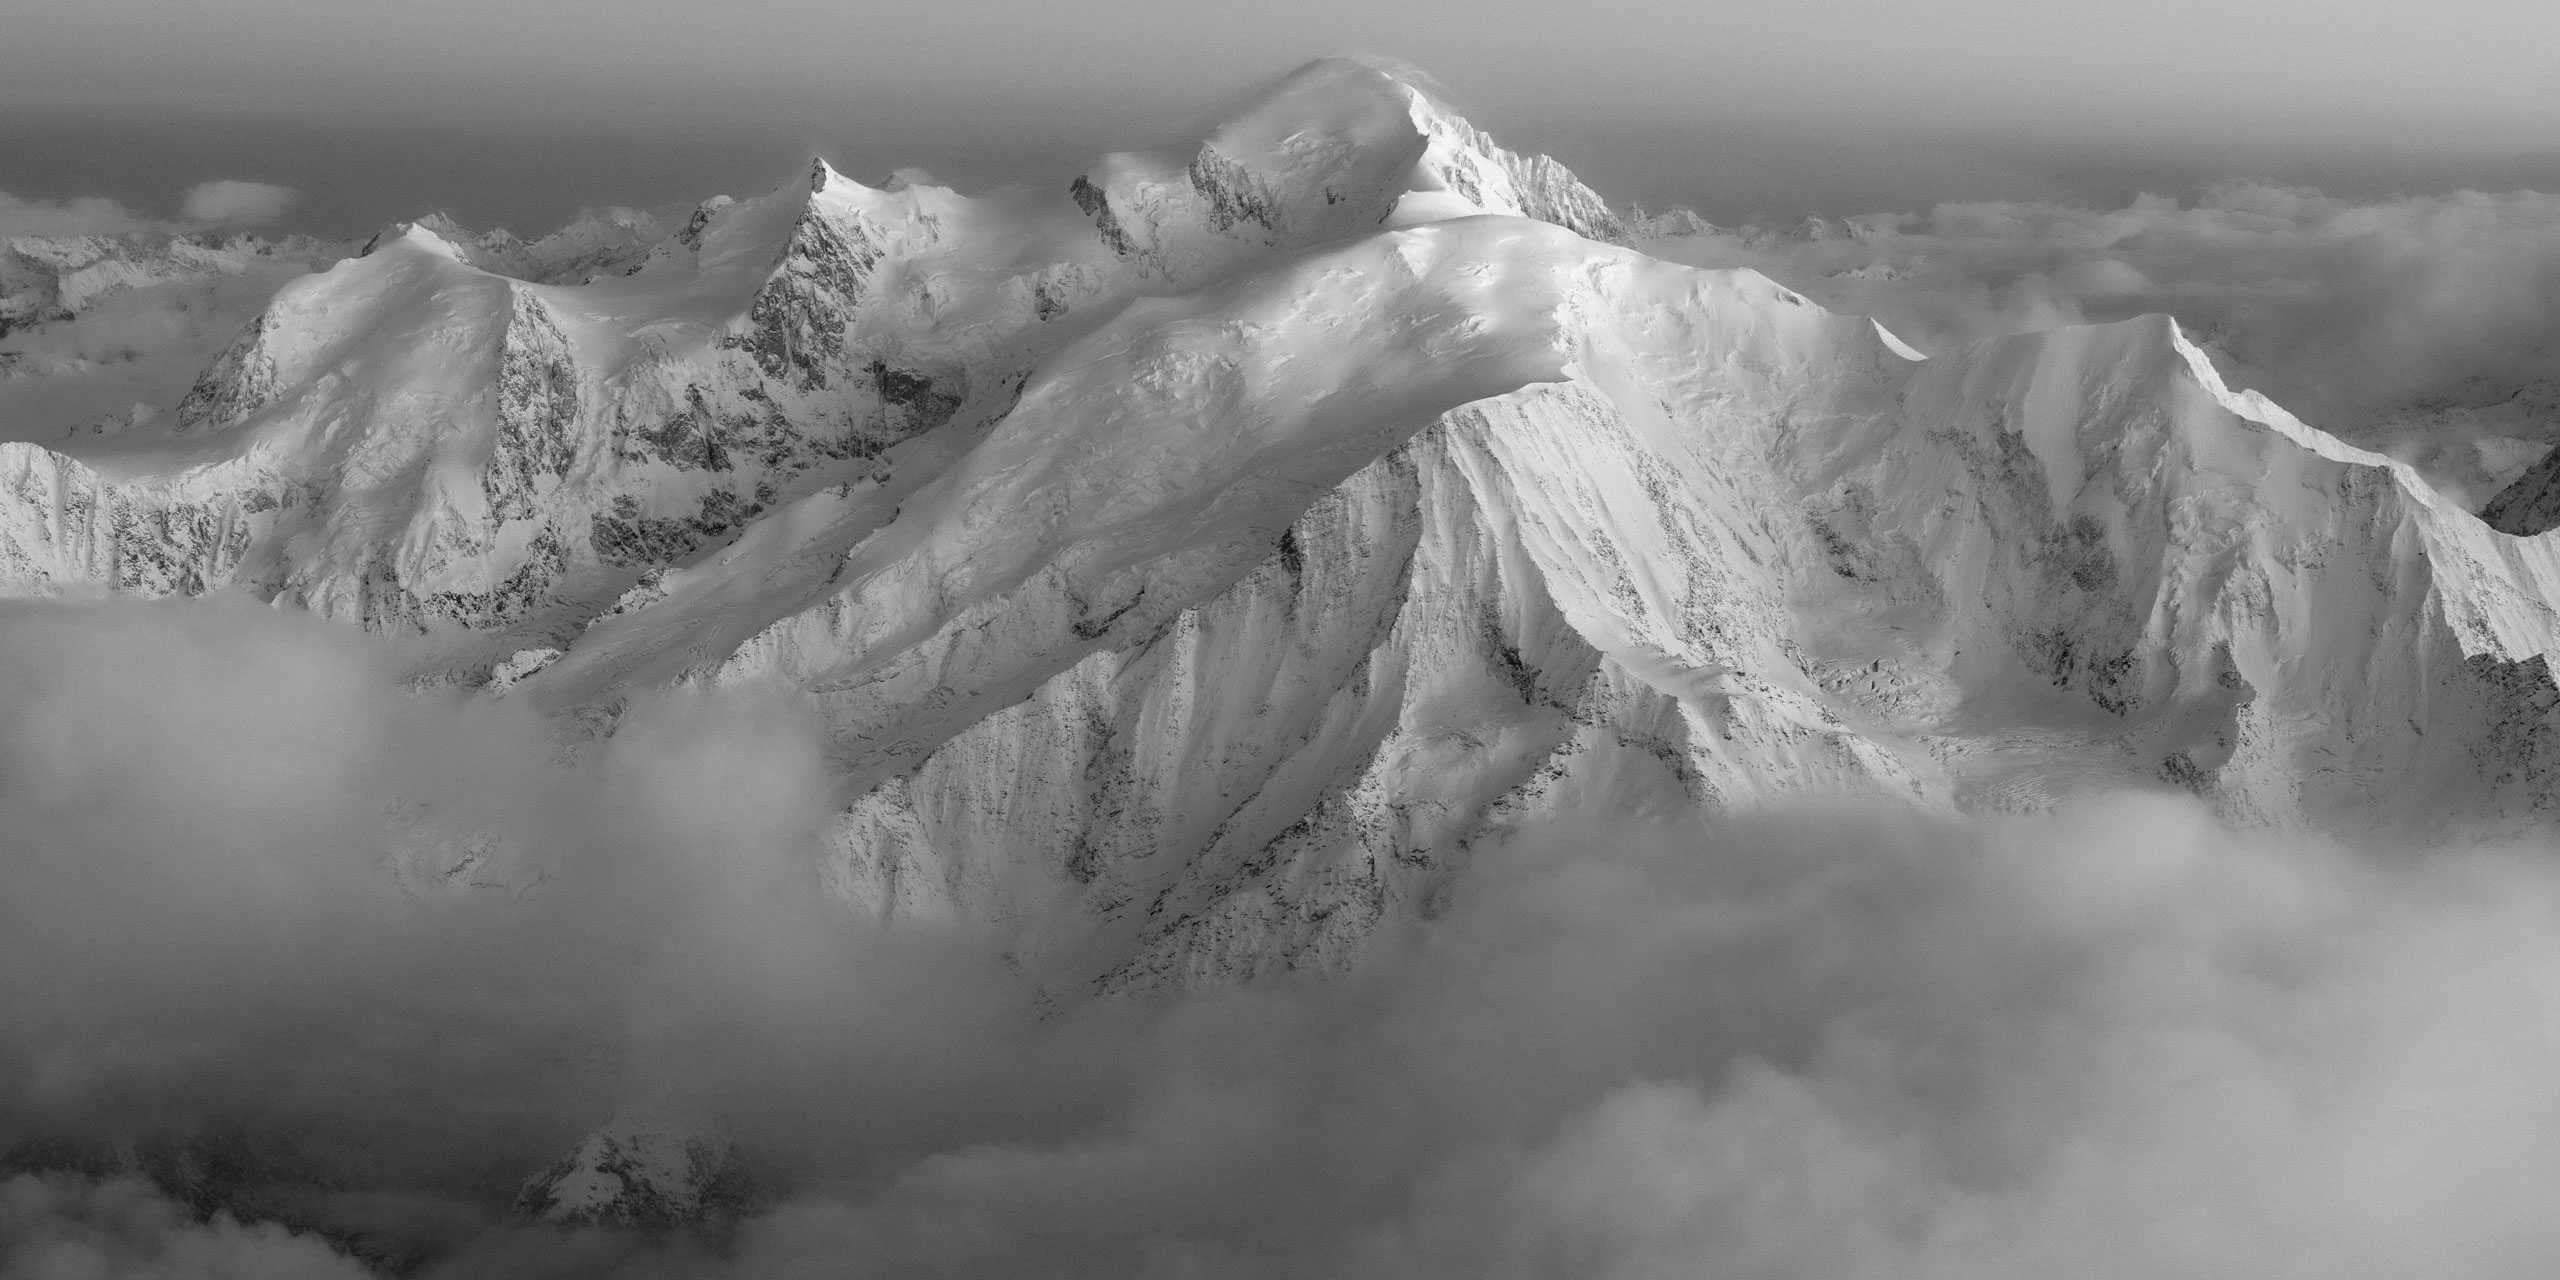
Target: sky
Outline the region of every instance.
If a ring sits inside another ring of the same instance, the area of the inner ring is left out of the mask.
[[[1431,70],[1470,115],[1516,145],[1554,152],[1619,199],[1691,204],[1721,218],[1917,207],[1954,197],[2120,201],[2132,192],[2241,176],[2316,183],[2343,192],[2560,185],[2560,19],[2536,0],[2449,0],[2418,10],[2360,0],[2166,0],[2137,7],[2093,0],[1574,3],[1324,0],[1247,7],[1164,0],[1062,6],[1018,0],[934,5],[758,0],[709,5],[630,0],[351,5],[329,0],[0,0],[0,189],[31,199],[102,195],[142,208],[210,178],[270,182],[304,190],[303,219],[338,233],[439,206],[472,220],[535,227],[593,203],[658,204],[774,185],[814,150],[861,177],[912,164],[969,188],[1006,180],[1065,181],[1090,154],[1175,138],[1218,101],[1309,58],[1348,51],[1390,55]]]

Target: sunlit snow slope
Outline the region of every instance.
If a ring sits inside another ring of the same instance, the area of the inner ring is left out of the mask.
[[[2560,543],[2495,531],[2393,464],[2234,391],[2165,317],[2026,335],[1927,362],[1866,320],[1829,313],[1753,272],[1694,271],[1641,256],[1605,202],[1550,159],[1514,155],[1388,70],[1331,60],[1292,74],[1188,149],[1105,157],[1066,188],[973,196],[914,182],[865,187],[820,164],[766,196],[709,201],[652,244],[637,214],[522,243],[423,219],[287,286],[160,420],[108,437],[0,445],[0,585],[17,594],[245,592],[395,637],[422,681],[484,685],[555,714],[568,740],[608,733],[632,694],[677,683],[787,685],[823,716],[843,809],[830,834],[829,881],[853,909],[999,920],[1061,992],[1146,988],[1348,962],[1381,918],[1434,910],[1482,839],[1530,816],[1711,810],[1790,793],[1904,796],[1933,807],[2037,807],[2097,781],[2191,788],[2238,816],[2279,823],[2523,822],[2560,793],[2547,654],[2560,643]]]

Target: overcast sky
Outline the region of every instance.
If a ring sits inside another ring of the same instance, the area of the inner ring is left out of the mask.
[[[2560,165],[2560,15],[2543,0],[2448,0],[2393,6],[2369,0],[1879,0],[1560,3],[1555,0],[1312,0],[1233,7],[1190,0],[896,4],[807,0],[448,0],[403,4],[299,0],[0,0],[0,189],[38,198],[100,193],[144,205],[211,176],[281,182],[308,190],[306,218],[362,222],[434,202],[484,221],[537,221],[587,202],[655,202],[777,182],[798,155],[821,148],[864,177],[912,163],[965,183],[1069,175],[1086,154],[1171,136],[1219,99],[1321,53],[1382,52],[1429,68],[1471,114],[1517,144],[1554,151],[1622,198],[1693,201],[1725,216],[1914,205],[1969,192],[2011,198],[2190,182],[2244,170],[2335,185],[2553,185]]]

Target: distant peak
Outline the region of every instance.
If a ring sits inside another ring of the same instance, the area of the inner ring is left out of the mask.
[[[458,251],[475,237],[446,211],[436,210],[412,219],[396,221],[378,231],[363,244],[356,256],[367,256],[390,244],[419,235],[442,246],[448,251]]]
[[[1369,60],[1346,57],[1328,57],[1305,63],[1284,74],[1258,84],[1233,98],[1215,114],[1216,127],[1208,132],[1211,138],[1244,136],[1275,142],[1311,125],[1336,133],[1357,119],[1409,120],[1416,96],[1427,97],[1414,83]]]

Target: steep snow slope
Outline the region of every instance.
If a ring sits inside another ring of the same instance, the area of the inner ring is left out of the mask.
[[[1926,360],[1867,320],[1830,313],[1752,271],[1692,271],[1619,247],[1620,220],[1554,162],[1508,154],[1407,80],[1367,63],[1326,61],[1279,82],[1188,149],[1107,157],[1067,189],[968,195],[922,183],[856,184],[823,164],[763,197],[709,200],[644,252],[596,227],[543,248],[418,222],[283,290],[159,425],[61,448],[0,444],[0,586],[12,592],[240,590],[375,629],[403,646],[421,680],[484,684],[555,714],[568,738],[609,732],[632,693],[674,682],[784,684],[822,715],[842,801],[826,874],[861,909],[1001,920],[1062,996],[1348,963],[1381,918],[1435,909],[1485,837],[1537,815],[1708,810],[1796,791],[1890,794],[1942,806],[2035,807],[2097,780],[2186,786],[2259,821],[2525,821],[2551,804],[2555,544],[2492,530],[2388,459],[2350,447],[2223,383],[2204,351],[2160,317],[2023,336]],[[532,878],[541,852],[471,845],[418,884]]]
[[[1914,785],[1903,763],[1840,729],[1786,654],[1795,641],[1768,552],[1788,554],[1749,494],[1769,477],[1745,442],[1771,416],[1825,421],[1850,406],[1871,408],[1895,363],[1867,324],[1806,309],[1764,280],[1666,270],[1523,221],[1481,219],[1392,234],[1389,244],[1429,246],[1432,269],[1491,267],[1492,329],[1521,334],[1515,389],[1432,420],[1375,398],[1313,440],[1295,423],[1280,438],[1325,464],[1350,451],[1372,459],[1326,491],[1286,489],[1305,472],[1273,474],[1262,492],[1221,497],[1208,545],[1243,552],[1225,563],[1193,554],[1106,589],[1060,588],[961,612],[922,662],[868,659],[878,643],[836,621],[871,615],[864,583],[740,647],[718,677],[806,672],[812,648],[857,646],[850,680],[814,681],[833,721],[857,728],[846,763],[856,785],[877,778],[839,834],[846,885],[856,896],[907,909],[961,910],[1057,922],[1025,947],[1059,949],[1050,964],[1113,988],[1343,960],[1384,911],[1429,900],[1485,830],[1526,813],[1691,804],[1829,785]],[[1021,675],[973,662],[972,638],[1039,625],[1047,643],[999,647],[1008,662],[1045,654],[1047,677],[1026,704],[944,718],[950,693]],[[1608,340],[1615,326],[1581,324],[1603,307],[1622,309],[1686,349],[1722,352],[1714,365],[1673,370]],[[1109,454],[1091,455],[1117,509],[1148,531],[1193,513],[1125,480]],[[1707,385],[1684,422],[1654,397],[1680,379]],[[1394,350],[1398,335],[1373,318],[1353,351]]]

